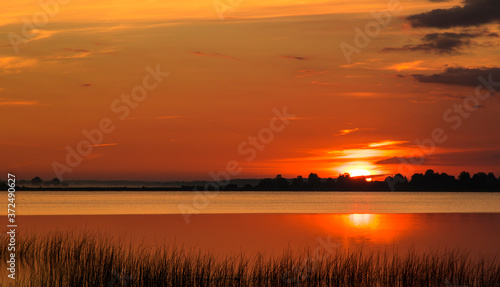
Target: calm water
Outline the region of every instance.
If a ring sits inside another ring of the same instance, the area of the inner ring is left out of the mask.
[[[207,197],[184,192],[134,192],[130,191],[122,192],[55,192],[51,191],[41,192],[17,192],[17,213],[21,215],[73,215],[106,214],[179,214],[185,211],[198,214],[245,213],[384,213],[500,213],[500,193],[406,192],[222,192],[217,194],[209,193]]]
[[[362,246],[372,248],[407,250],[412,247],[422,250],[450,248],[470,249],[473,253],[486,253],[495,254],[500,249],[500,193],[405,193],[371,192],[225,192],[206,199],[184,192],[18,192],[16,200],[17,222],[20,231],[39,234],[55,231],[94,232],[151,244],[167,244],[225,253],[279,252],[289,247],[294,248],[321,246],[325,248],[350,248]],[[187,216],[179,210],[180,205],[196,214]]]

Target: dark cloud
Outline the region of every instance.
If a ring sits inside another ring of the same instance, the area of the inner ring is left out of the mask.
[[[404,51],[420,51],[435,52],[440,54],[445,53],[457,53],[459,49],[473,44],[472,38],[480,37],[483,33],[456,33],[446,32],[444,33],[433,33],[425,35],[421,40],[422,43],[413,45],[406,45],[400,48],[384,48],[381,52]]]
[[[425,158],[416,157],[412,158],[406,157],[395,157],[383,159],[376,162],[374,164],[385,165],[395,165],[403,163],[408,163],[414,165],[439,166],[476,166],[479,164],[485,167],[489,166],[497,169],[500,163],[500,150],[495,148],[493,149],[473,150],[454,152],[449,152],[437,153],[423,157]]]
[[[383,165],[398,164],[413,162],[418,163],[418,165],[420,165],[424,164],[425,160],[426,159],[423,160],[420,158],[411,159],[406,157],[391,157],[393,158],[388,158],[377,161],[375,164]]]
[[[500,68],[496,67],[492,68],[471,68],[455,67],[451,67],[446,69],[443,73],[430,75],[414,74],[413,76],[417,81],[425,83],[438,83],[442,84],[455,85],[475,87],[483,83],[477,79],[481,76],[488,81],[491,74],[492,81],[496,83],[500,81]]]
[[[69,51],[75,52],[86,53],[90,53],[90,51],[85,49],[79,49],[67,48],[64,50]]]
[[[429,2],[449,2],[452,0],[429,0]]]
[[[192,54],[199,56],[204,56],[213,57],[224,58],[234,60],[238,60],[240,59],[236,58],[222,54],[218,53],[207,53],[199,51],[195,52],[192,52]]]
[[[281,58],[293,59],[298,60],[306,60],[307,58],[299,56],[281,56]]]
[[[470,166],[474,166],[479,164],[485,167],[489,166],[497,170],[500,163],[500,150],[496,149],[473,150],[454,152],[436,154],[431,156],[430,162],[436,163],[440,162],[440,165]]]
[[[500,21],[500,0],[464,0],[464,7],[457,6],[447,9],[437,9],[424,13],[412,15],[406,18],[413,27],[422,27],[445,28],[458,27],[479,26],[481,25]]]
[[[84,84],[80,85],[83,87],[88,87],[93,85],[89,83]]]

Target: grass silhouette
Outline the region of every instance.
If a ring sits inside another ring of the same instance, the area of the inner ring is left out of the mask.
[[[153,248],[144,244],[137,246],[126,244],[124,238],[114,239],[101,234],[84,233],[76,235],[70,232],[57,232],[42,236],[22,234],[18,236],[16,255],[18,267],[16,280],[4,280],[4,286],[214,286],[500,286],[500,261],[498,256],[472,256],[467,252],[459,250],[437,250],[425,252],[418,252],[411,250],[402,254],[391,252],[339,249],[332,253],[323,253],[313,252],[309,249],[297,250],[289,249],[277,256],[265,256],[258,254],[248,257],[243,254],[222,256],[211,253],[172,247],[166,245]],[[8,258],[8,251],[0,248],[1,258]],[[2,273],[6,272],[6,262],[2,260]],[[6,246],[6,236],[1,242]],[[1,278],[7,278],[5,273]]]

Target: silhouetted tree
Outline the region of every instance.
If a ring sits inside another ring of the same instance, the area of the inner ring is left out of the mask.
[[[398,173],[393,177],[390,176],[385,179],[385,182],[388,184],[392,184],[394,189],[397,190],[408,190],[409,188],[409,183],[408,179],[404,176],[402,174]]]
[[[445,189],[447,190],[451,189],[455,189],[457,186],[455,177],[444,173],[440,174],[435,172],[431,169],[429,169],[423,174],[417,173],[413,175],[409,185],[413,188],[411,189],[430,190],[441,190]]]
[[[451,175],[449,175],[445,173],[438,174],[438,177],[436,178],[437,182],[435,182],[435,184],[438,188],[443,189],[454,189],[457,187],[457,183],[455,177]]]
[[[335,180],[330,177],[328,177],[324,183],[325,190],[335,190],[336,183]]]
[[[491,173],[487,174],[483,172],[479,172],[479,173],[473,175],[472,180],[471,179],[473,188],[484,189],[495,189],[497,186],[497,180],[493,173]]]
[[[0,180],[0,190],[4,191],[8,189],[8,187],[7,183]]]
[[[458,178],[460,187],[461,189],[465,189],[470,188],[472,181],[472,179],[469,173],[469,172],[462,171],[459,176]]]
[[[285,190],[289,188],[289,182],[284,178],[283,178],[281,174],[278,174],[275,179],[275,184],[276,188],[277,188],[281,190]]]
[[[263,178],[256,187],[259,190],[274,190],[274,180],[270,178]]]
[[[459,176],[458,179],[461,181],[459,182],[466,183],[470,183],[471,179],[471,177],[469,173],[469,172],[462,171]]]
[[[237,191],[238,189],[238,185],[236,184],[228,184],[222,188],[224,189],[222,190],[227,191]]]
[[[261,180],[257,186],[258,191],[259,190],[287,190],[289,189],[289,185],[288,181],[279,174],[274,179],[268,178]]]
[[[424,179],[424,175],[421,173],[416,173],[412,175],[410,183],[410,186],[414,188],[419,188],[424,187],[425,184]]]
[[[243,190],[248,191],[252,190],[253,188],[251,184],[245,184],[243,188]]]
[[[424,176],[429,177],[429,178],[435,176],[433,175],[437,175],[438,174],[433,171],[435,170],[429,169],[425,172]]]
[[[58,186],[62,183],[61,182],[58,178],[53,178],[50,182],[51,185],[54,186]]]
[[[41,186],[43,182],[43,180],[39,177],[37,176],[31,180],[31,184],[35,186]]]
[[[310,173],[308,177],[308,185],[311,190],[316,190],[320,188],[321,183],[321,179],[318,175],[314,173]]]
[[[351,174],[346,173],[345,174],[339,175],[337,179],[336,184],[338,190],[343,190],[341,189],[347,190],[351,188],[350,185],[351,180],[350,175]]]
[[[292,181],[291,186],[292,190],[299,190],[303,189],[305,185],[304,186],[304,181],[302,176],[297,176],[297,178],[292,179]]]

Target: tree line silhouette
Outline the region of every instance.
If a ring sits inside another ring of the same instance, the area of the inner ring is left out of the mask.
[[[475,191],[477,190],[500,191],[500,178],[496,178],[494,174],[481,172],[474,174],[472,177],[469,172],[462,171],[458,178],[444,173],[437,173],[430,169],[423,173],[415,173],[410,179],[400,174],[393,176],[386,177],[385,181],[367,181],[368,176],[351,177],[348,173],[340,175],[335,179],[331,178],[321,179],[316,173],[310,173],[306,180],[301,176],[288,180],[279,175],[274,178],[267,178],[263,179],[252,189],[263,191],[267,190],[312,191],[356,191],[360,190],[373,191],[387,191],[391,190],[400,191]]]
[[[446,173],[438,173],[430,169],[423,173],[416,173],[412,175],[410,179],[400,174],[389,176],[383,181],[368,181],[369,176],[363,176],[351,177],[348,173],[342,174],[335,178],[329,177],[325,179],[321,178],[315,173],[310,173],[308,177],[297,176],[296,178],[288,179],[279,174],[274,178],[266,178],[262,179],[254,186],[247,184],[242,187],[230,182],[231,183],[219,187],[220,190],[229,191],[347,191],[463,191],[500,191],[500,178],[498,178],[492,173],[479,172],[471,176],[469,172],[462,171],[457,178]],[[74,190],[79,188],[68,188],[68,185],[57,178],[48,181],[44,181],[38,176],[29,181],[21,180],[20,183],[27,184],[40,189],[44,186],[43,190],[60,189]],[[186,191],[199,190],[204,190],[206,186],[182,186],[179,188],[168,187],[163,190],[182,190]],[[0,181],[0,189],[5,190],[8,188],[6,182]],[[142,189],[146,190],[151,189],[158,190],[162,190],[162,187],[148,188],[143,186]],[[107,190],[103,186],[100,190]],[[209,189],[214,190],[214,185]],[[128,189],[126,186],[122,189]]]

